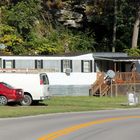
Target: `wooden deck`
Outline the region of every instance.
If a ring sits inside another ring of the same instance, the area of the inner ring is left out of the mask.
[[[115,83],[118,84],[133,83],[140,83],[140,73],[136,72],[117,72],[115,77],[114,80]]]
[[[132,89],[136,90],[136,86],[134,85],[137,85],[137,87],[140,87],[140,73],[136,72],[116,72],[116,73],[115,77],[112,80],[112,84],[110,84],[108,79],[105,79],[105,73],[97,73],[97,80],[92,84],[90,89],[89,90],[89,95],[92,96],[101,96],[99,97],[104,96],[111,95],[112,97],[112,91],[115,96],[116,96],[120,93],[124,93],[125,91],[125,94],[128,90]]]

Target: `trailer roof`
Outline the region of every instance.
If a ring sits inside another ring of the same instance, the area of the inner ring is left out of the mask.
[[[95,52],[94,54],[93,52],[93,57],[110,57],[108,58],[112,57],[110,58],[115,57],[127,57],[128,56],[127,53],[117,52]]]

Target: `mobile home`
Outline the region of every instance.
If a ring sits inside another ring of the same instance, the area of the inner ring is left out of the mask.
[[[50,91],[51,95],[88,95],[89,86],[96,80],[96,75],[94,67],[94,63],[93,54],[91,53],[89,54],[80,55],[72,56],[1,56],[0,59],[0,63],[1,71],[4,72],[8,72],[6,71],[13,72],[17,72],[27,71],[25,72],[33,71],[46,72],[48,76],[50,84]]]
[[[97,73],[98,72],[106,72],[110,69],[114,70],[115,72],[118,71],[122,72],[129,71],[131,63],[131,62],[136,61],[137,68],[140,72],[140,63],[139,58],[129,57],[128,57],[126,53],[116,53],[98,52],[96,53],[92,53],[79,55],[75,55],[63,56],[65,55],[57,56],[1,56],[0,59],[0,63],[1,71],[9,71],[13,72],[20,71],[18,72],[27,71],[25,72],[32,71],[36,71],[43,72],[47,73],[49,79],[50,85],[50,91],[51,95],[73,95],[75,96],[82,95],[84,96],[89,94],[89,87],[96,81]]]

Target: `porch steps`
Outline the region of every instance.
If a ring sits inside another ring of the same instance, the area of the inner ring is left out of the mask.
[[[97,79],[94,84],[93,83],[89,91],[89,95],[92,96],[98,96],[99,97],[108,95],[108,93],[110,90],[110,85],[105,82],[104,77],[105,76],[104,73],[101,73],[97,75]]]

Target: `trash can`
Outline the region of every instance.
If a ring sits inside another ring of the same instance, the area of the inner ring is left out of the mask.
[[[138,100],[138,94],[134,92],[135,93],[131,92],[129,93],[128,94],[128,105],[137,105],[139,101]]]

